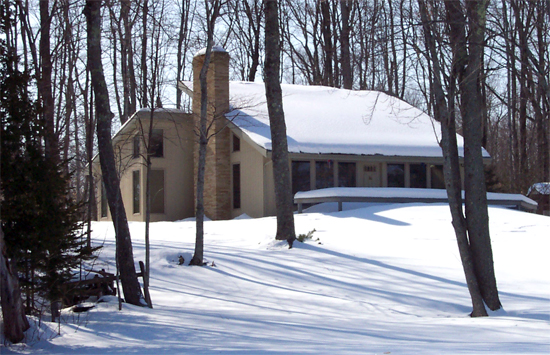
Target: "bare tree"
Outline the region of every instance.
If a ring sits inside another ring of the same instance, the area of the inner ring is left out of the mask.
[[[343,88],[348,89],[352,89],[353,83],[353,74],[351,65],[350,42],[350,13],[353,6],[354,2],[349,0],[340,0],[340,7],[342,19],[341,32],[341,56],[342,68]]]
[[[495,280],[489,234],[487,206],[481,144],[482,92],[479,86],[482,81],[480,77],[484,42],[484,16],[487,2],[483,1],[471,1],[463,9],[461,3],[432,1],[429,6],[425,0],[418,0],[425,38],[426,55],[430,69],[431,100],[434,114],[440,120],[442,129],[442,147],[445,160],[444,168],[446,185],[455,232],[468,287],[472,299],[473,309],[472,316],[487,316],[483,302],[491,309],[495,310],[501,307]],[[462,211],[461,186],[454,110],[456,96],[460,97],[460,111],[464,124],[465,148],[465,193],[466,215]],[[437,29],[435,24],[442,16],[448,20],[449,36],[446,40],[452,50],[451,73],[443,73],[442,60],[437,48],[443,35],[441,28]],[[448,79],[446,88],[442,79],[446,74]]]
[[[185,58],[188,52],[188,47],[189,47],[191,31],[190,26],[193,20],[193,15],[195,10],[194,3],[192,7],[191,0],[182,0],[179,14],[180,20],[177,42],[177,60],[176,79],[177,81],[182,80],[185,74]],[[176,108],[181,109],[182,107],[182,91],[178,85],[176,85],[177,89],[176,96]]]
[[[272,146],[272,155],[277,217],[277,225],[276,240],[288,240],[290,248],[296,238],[293,214],[293,200],[292,195],[286,131],[282,98],[282,92],[279,80],[280,56],[280,46],[278,6],[278,0],[265,0],[264,4],[265,18],[265,43],[266,55],[264,69],[264,78],[270,126]]]
[[[207,29],[207,45],[203,64],[199,75],[201,99],[200,104],[200,121],[198,129],[199,148],[196,193],[196,238],[194,254],[189,264],[203,266],[204,244],[204,191],[205,179],[206,157],[206,151],[209,139],[209,128],[212,128],[208,124],[207,118],[208,114],[208,95],[207,76],[213,44],[213,39],[216,20],[220,14],[220,10],[223,3],[218,0],[213,0],[210,5],[209,1],[205,1],[205,5]]]
[[[235,72],[235,76],[244,81],[254,81],[257,75],[263,49],[261,40],[263,17],[262,4],[262,0],[248,0],[244,1],[231,1],[227,2],[228,12],[236,15],[224,17],[226,21],[231,22],[231,31],[228,40],[228,49],[232,54],[232,67]]]
[[[101,58],[101,17],[100,13],[101,3],[93,0],[87,0],[85,10],[87,22],[88,46],[88,66],[95,98],[95,111],[97,119],[97,131],[99,156],[103,180],[116,234],[116,241],[117,245],[116,256],[117,264],[119,269],[126,302],[135,305],[141,305],[142,295],[135,269],[130,232],[120,190],[120,182],[116,169],[116,165],[111,137],[111,122],[113,115],[110,110],[109,97],[105,80]]]

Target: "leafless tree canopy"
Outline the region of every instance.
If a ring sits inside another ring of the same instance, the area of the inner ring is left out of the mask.
[[[332,86],[351,89],[380,90],[405,100],[431,113],[429,89],[430,69],[426,57],[418,2],[409,0],[304,0],[300,1],[280,0],[279,4],[281,45],[280,81],[289,83]],[[550,45],[550,6],[547,1],[523,0],[494,0],[489,3],[482,61],[484,107],[483,144],[493,158],[492,174],[498,178],[490,188],[505,191],[525,193],[532,183],[550,180],[549,112],[550,108]],[[103,58],[108,88],[115,117],[114,130],[138,109],[144,107],[168,107],[189,108],[189,102],[177,88],[177,80],[191,80],[191,58],[200,49],[206,47],[208,21],[203,0],[159,1],[117,1],[107,0],[102,8],[103,34]],[[84,168],[94,153],[92,92],[86,67],[84,3],[76,1],[2,0],[2,4],[15,12],[19,22],[5,30],[3,35],[19,52],[22,66],[32,72],[36,81],[36,95],[44,105],[43,117],[48,123],[47,148],[67,163],[67,171],[74,171],[75,196],[79,199],[92,199]],[[265,22],[262,0],[224,1],[213,36],[215,44],[223,47],[231,54],[230,75],[231,80],[259,81],[263,78]],[[447,66],[451,65],[451,44],[442,40],[437,50]],[[444,9],[443,1],[431,1],[435,11]],[[457,131],[462,131],[462,118],[457,108]],[[436,23],[442,32],[449,31],[444,23]]]

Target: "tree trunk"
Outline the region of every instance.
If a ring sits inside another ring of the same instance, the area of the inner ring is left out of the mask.
[[[272,144],[272,156],[277,216],[277,227],[276,240],[287,240],[291,248],[295,238],[295,231],[293,213],[293,199],[292,195],[287,140],[282,98],[282,92],[279,80],[280,60],[280,48],[278,6],[277,0],[266,0],[264,5],[265,17],[265,49],[266,53],[265,64],[265,85]]]
[[[141,303],[142,295],[134,264],[131,239],[125,210],[122,200],[119,181],[111,138],[111,122],[113,115],[110,110],[108,93],[105,81],[101,59],[100,35],[101,31],[100,2],[89,0],[86,3],[85,14],[87,19],[88,51],[88,67],[90,71],[95,99],[95,105],[97,121],[97,131],[99,156],[103,180],[116,234],[117,251],[116,256],[120,271],[121,280],[126,302],[135,305],[144,305]]]
[[[54,101],[52,93],[52,62],[50,50],[50,33],[51,17],[49,11],[49,0],[40,1],[40,42],[39,46],[40,58],[40,77],[38,81],[38,91],[42,101],[43,116],[45,124],[45,151],[47,157],[53,157],[57,159],[58,155],[58,144],[55,133],[54,110]]]
[[[462,211],[462,204],[459,157],[458,153],[456,135],[455,120],[453,115],[455,87],[453,80],[449,89],[449,101],[447,101],[441,78],[442,74],[440,59],[437,54],[437,45],[433,34],[432,19],[428,17],[429,12],[424,1],[418,0],[422,19],[428,62],[432,66],[430,74],[431,93],[434,116],[440,120],[442,137],[441,143],[444,159],[444,167],[445,183],[448,196],[453,225],[465,276],[473,307],[471,317],[487,316],[475,271],[468,239],[467,224]]]
[[[141,63],[141,73],[142,79],[141,83],[142,87],[142,107],[149,107],[148,99],[147,70],[147,28],[148,6],[148,0],[144,0],[143,4],[142,21],[142,44]],[[151,107],[153,107],[153,103],[151,103]]]
[[[17,343],[24,339],[24,333],[30,326],[26,316],[23,303],[21,297],[21,292],[18,277],[14,267],[15,263],[9,263],[2,228],[0,224],[0,286],[1,304],[3,320],[3,331],[6,339],[13,343]]]
[[[204,195],[205,175],[207,146],[209,138],[208,136],[207,117],[208,104],[207,75],[212,51],[215,23],[219,14],[221,3],[218,1],[213,1],[212,8],[206,8],[207,22],[207,44],[204,62],[199,75],[200,88],[201,92],[201,106],[199,130],[198,134],[199,142],[197,181],[196,194],[196,238],[194,254],[189,265],[194,265],[203,266],[204,240]]]
[[[178,81],[183,80],[183,76],[185,65],[185,57],[187,50],[188,25],[189,13],[190,13],[189,4],[188,0],[182,0],[181,5],[180,22],[177,43],[177,66],[176,77]],[[179,86],[180,85],[176,85],[176,109],[182,109],[182,95],[183,93]]]
[[[333,66],[333,52],[332,39],[331,26],[330,9],[328,1],[320,1],[321,13],[321,21],[322,23],[321,30],[323,38],[324,67],[323,72],[323,85],[334,87]]]
[[[343,84],[343,89],[352,89],[353,83],[353,79],[351,66],[350,47],[350,27],[349,23],[350,9],[353,3],[352,1],[346,0],[340,0],[341,14],[342,18],[341,39],[340,38],[341,46],[341,61]]]
[[[474,266],[481,293],[486,304],[493,311],[501,308],[494,272],[493,260],[488,221],[487,198],[483,160],[482,156],[483,116],[484,107],[482,93],[483,78],[482,73],[486,9],[488,4],[486,0],[466,2],[466,15],[456,2],[450,1],[445,2],[447,13],[450,23],[451,44],[453,51],[458,77],[458,82],[461,100],[460,109],[463,120],[464,151],[465,201],[465,210],[470,244]],[[470,30],[466,37],[466,28]]]

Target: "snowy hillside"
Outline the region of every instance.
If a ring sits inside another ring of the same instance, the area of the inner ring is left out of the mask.
[[[468,317],[471,307],[447,206],[443,204],[372,205],[355,209],[358,205],[344,204],[344,212],[335,212],[336,205],[315,206],[317,211],[296,215],[297,233],[305,233],[315,229],[312,240],[302,243],[296,242],[293,250],[273,240],[276,223],[274,218],[205,222],[205,256],[209,263],[206,267],[178,266],[177,261],[180,254],[189,262],[194,248],[194,223],[190,221],[152,223],[152,246],[151,289],[154,310],[126,305],[119,313],[115,300],[99,304],[89,312],[76,314],[67,309],[63,311],[60,336],[56,324],[44,322],[40,331],[35,328],[27,332],[30,344],[0,348],[0,353],[51,354],[332,354],[550,354],[550,218],[501,208],[490,208],[490,222],[497,280],[504,309],[486,318],[472,319]],[[94,244],[104,244],[98,267],[114,272],[114,236],[111,223],[94,223]],[[143,223],[131,223],[136,260],[144,260]]]

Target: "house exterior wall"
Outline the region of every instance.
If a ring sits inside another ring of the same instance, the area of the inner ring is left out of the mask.
[[[192,118],[190,114],[167,112],[155,112],[153,129],[163,129],[163,157],[151,157],[151,170],[162,170],[164,174],[164,213],[151,213],[151,221],[172,221],[194,216],[193,173],[194,158],[193,153],[193,142],[195,141]],[[134,118],[135,122],[115,136],[115,153],[121,178],[120,182],[121,192],[128,220],[133,221],[145,221],[146,205],[145,201],[146,171],[144,155],[145,151],[144,141],[140,139],[140,158],[133,158],[133,138],[141,132],[137,123],[140,119],[144,130],[148,134],[150,112],[139,111]],[[94,176],[96,184],[98,220],[111,220],[110,210],[105,218],[101,216],[101,206],[102,202],[101,189],[101,173],[98,158],[94,163]],[[139,213],[133,213],[133,171],[139,171],[139,184],[140,188]]]
[[[268,160],[245,139],[240,131],[233,131],[231,134],[231,155],[230,153],[231,166],[239,163],[240,169],[240,181],[241,207],[236,209],[231,204],[231,218],[234,218],[244,213],[255,218],[265,216],[264,187],[264,165]],[[233,139],[240,139],[240,149],[237,151],[233,151]],[[234,184],[233,176],[231,176],[231,187]],[[232,188],[231,200],[232,202],[234,197]]]

